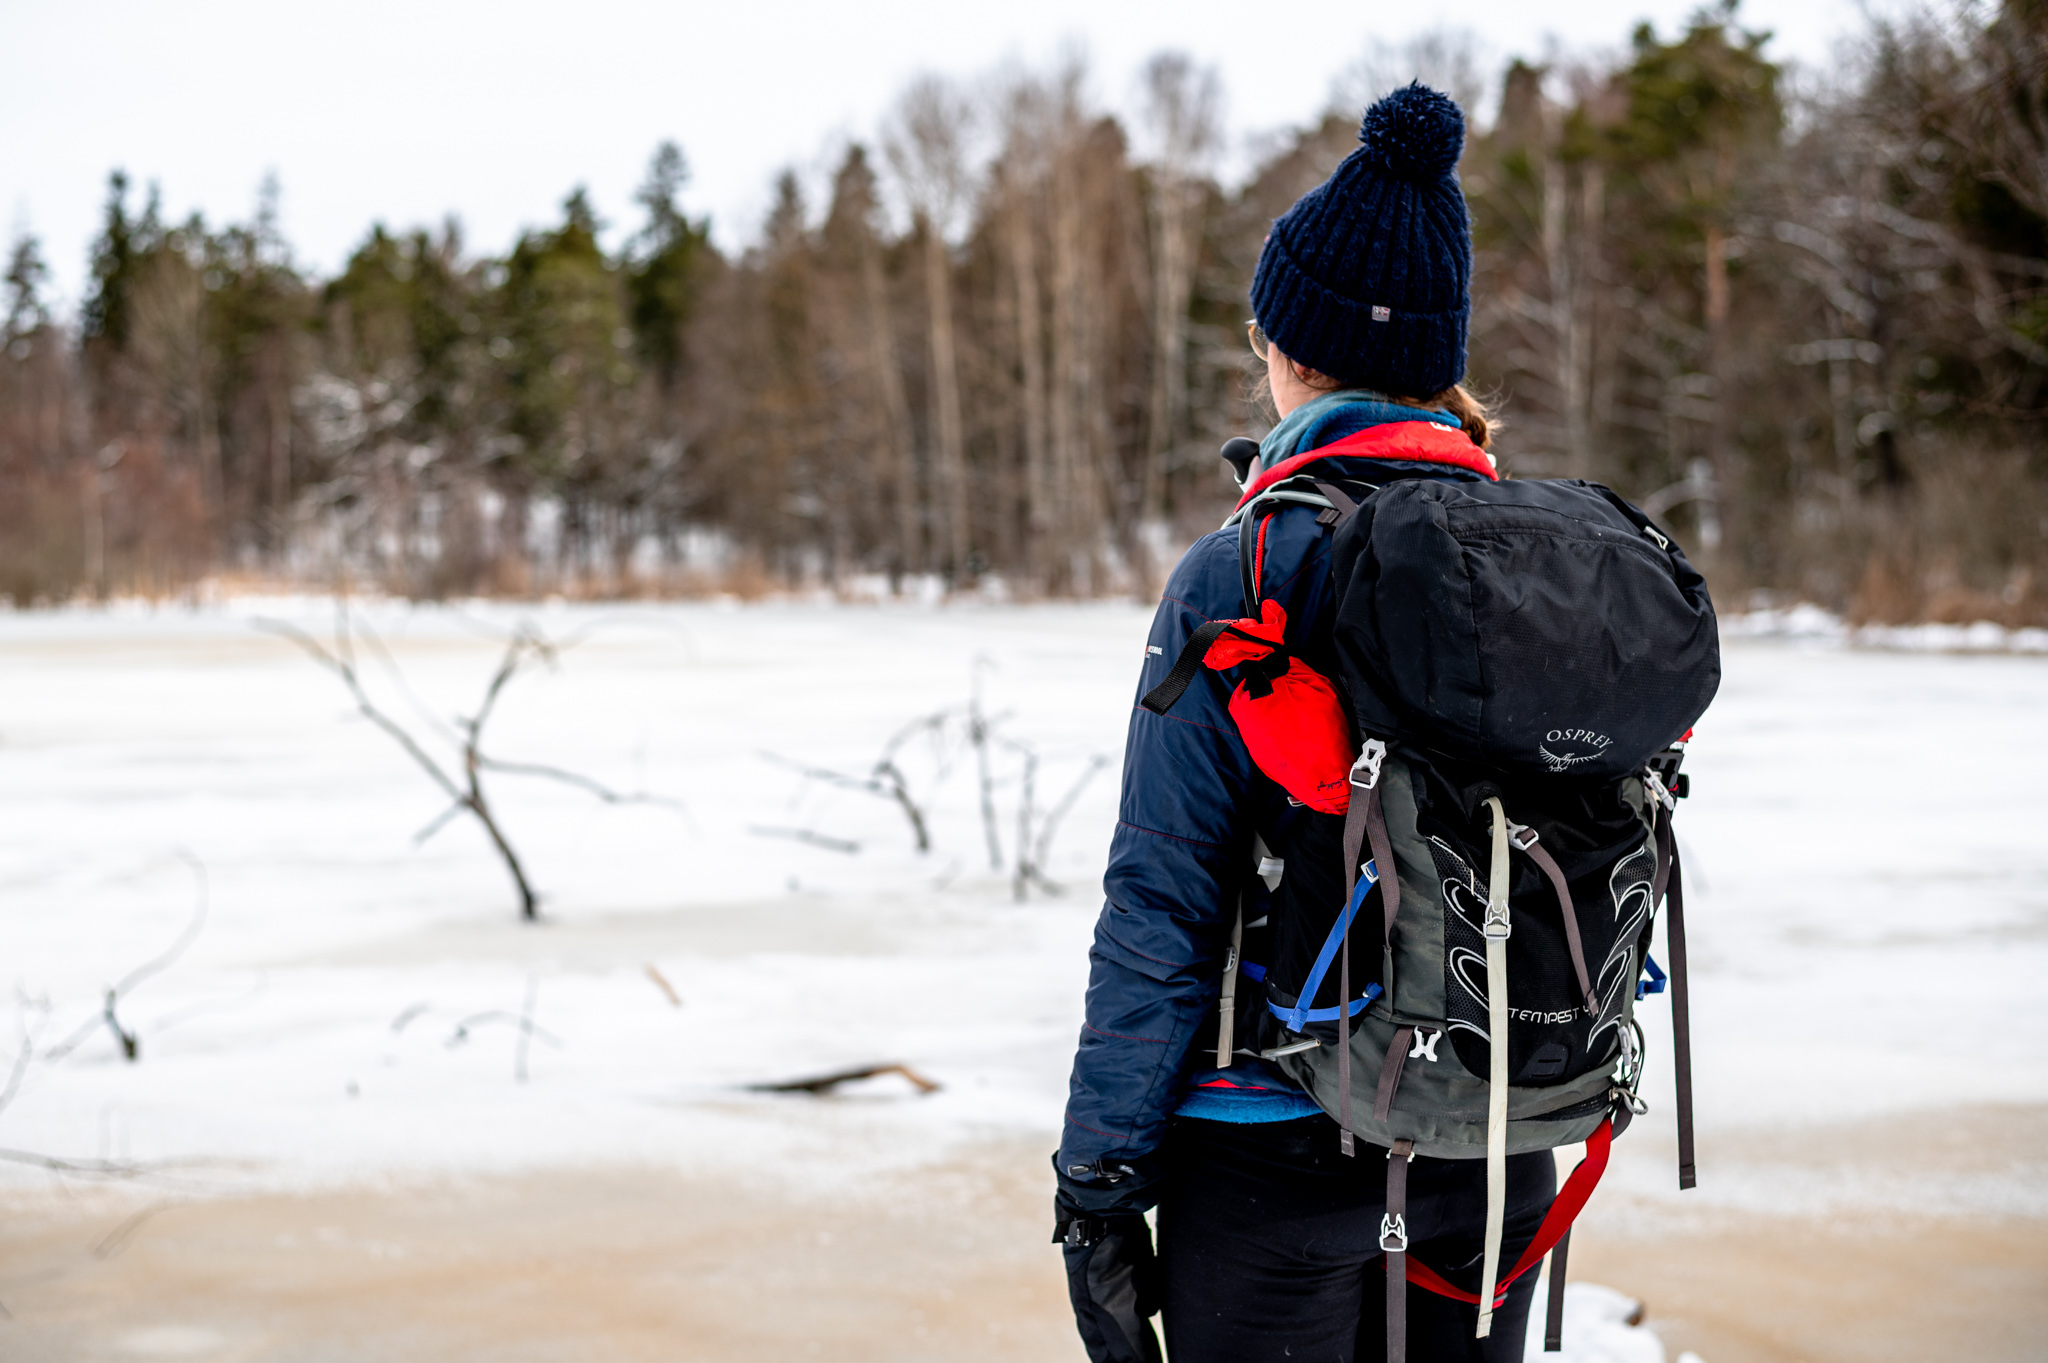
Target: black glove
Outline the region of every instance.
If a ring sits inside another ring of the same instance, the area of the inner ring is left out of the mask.
[[[1062,1244],[1077,1327],[1092,1363],[1162,1363],[1160,1346],[1149,1318],[1159,1310],[1161,1293],[1160,1275],[1149,1228],[1142,1213],[1127,1211],[1092,1214],[1083,1207],[1064,1187],[1056,1197],[1056,1242]]]

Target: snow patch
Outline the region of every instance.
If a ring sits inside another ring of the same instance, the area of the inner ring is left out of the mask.
[[[1559,1363],[1666,1363],[1667,1355],[1662,1339],[1643,1323],[1643,1304],[1607,1286],[1569,1281],[1565,1287],[1564,1318],[1560,1352],[1544,1353],[1545,1317],[1548,1286],[1547,1277],[1538,1287],[1530,1319],[1524,1358],[1532,1362],[1555,1359]],[[1675,1363],[1702,1363],[1695,1353],[1681,1353]]]
[[[2031,627],[2009,628],[1990,621],[1959,624],[1878,625],[1851,626],[1837,615],[1809,602],[1786,607],[1761,608],[1719,617],[1722,639],[1769,639],[1887,651],[1918,653],[2008,654],[2048,655],[2048,629]]]

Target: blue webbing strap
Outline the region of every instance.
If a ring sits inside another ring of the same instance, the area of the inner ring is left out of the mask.
[[[1268,1009],[1292,1031],[1301,1032],[1308,1022],[1331,1021],[1342,1015],[1354,1018],[1383,993],[1380,984],[1370,984],[1360,999],[1321,1009],[1309,1007],[1343,943],[1347,929],[1372,887],[1378,883],[1376,861],[1367,860],[1353,890],[1352,896],[1321,948],[1295,1007],[1283,1009],[1268,1000]]]
[[[1637,982],[1635,996],[1637,1001],[1643,1000],[1646,995],[1664,993],[1667,983],[1667,975],[1646,952],[1644,959],[1644,970],[1648,977]]]

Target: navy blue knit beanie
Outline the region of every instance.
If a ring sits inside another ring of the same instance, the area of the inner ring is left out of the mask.
[[[1372,389],[1391,396],[1430,398],[1465,376],[1472,250],[1468,210],[1455,171],[1464,143],[1464,116],[1455,101],[1416,82],[1384,97],[1365,111],[1359,134],[1360,144],[1325,182],[1306,194],[1275,222],[1259,258],[1250,294],[1254,315],[1267,336],[1287,357],[1352,387]]]

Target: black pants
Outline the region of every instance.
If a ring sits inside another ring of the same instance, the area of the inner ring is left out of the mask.
[[[1360,1141],[1354,1158],[1340,1154],[1337,1123],[1321,1115],[1282,1123],[1242,1124],[1175,1118],[1164,1146],[1167,1173],[1157,1214],[1167,1348],[1172,1363],[1385,1363],[1385,1280],[1378,1235],[1385,1206],[1386,1150]],[[1485,1161],[1417,1158],[1411,1163],[1407,1207],[1411,1261],[1419,1260],[1465,1291],[1478,1293],[1484,1243]],[[1512,1286],[1486,1340],[1474,1339],[1478,1309],[1409,1284],[1408,1359],[1421,1363],[1521,1363],[1536,1279],[1535,1269]],[[1501,1272],[1505,1272],[1531,1241],[1556,1192],[1555,1165],[1548,1151],[1509,1157]]]

